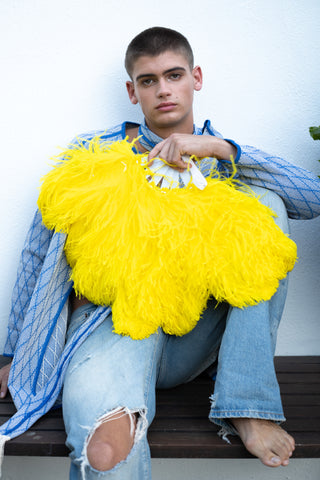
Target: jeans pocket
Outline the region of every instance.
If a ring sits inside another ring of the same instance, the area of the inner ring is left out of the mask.
[[[89,303],[79,307],[75,310],[72,312],[66,335],[66,342],[68,342],[75,332],[89,317],[92,313],[96,310],[97,306],[91,303]]]

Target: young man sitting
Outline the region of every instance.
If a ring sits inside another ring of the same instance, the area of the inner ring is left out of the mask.
[[[223,435],[238,433],[247,449],[269,467],[287,466],[295,447],[294,439],[278,425],[285,420],[273,363],[277,331],[285,301],[287,285],[285,278],[271,299],[245,308],[237,308],[210,298],[200,320],[190,332],[182,336],[167,334],[161,329],[140,341],[114,332],[111,311],[106,307],[98,307],[83,297],[79,298],[67,288],[60,295],[60,307],[56,310],[63,316],[64,306],[70,302],[73,311],[68,327],[65,351],[69,362],[66,371],[53,372],[53,376],[63,376],[63,413],[72,462],[70,476],[71,480],[105,478],[146,480],[151,478],[150,455],[146,434],[155,414],[155,389],[171,387],[192,379],[218,359],[218,366],[209,419],[221,426]],[[157,26],[140,33],[128,46],[125,63],[130,78],[126,85],[130,101],[141,106],[146,124],[140,125],[129,122],[100,133],[101,140],[116,141],[128,137],[129,141],[136,139],[135,148],[140,153],[147,152],[150,166],[155,158],[161,158],[183,177],[188,168],[187,154],[202,159],[200,169],[205,174],[218,159],[216,167],[224,176],[232,173],[232,157],[236,163],[238,177],[262,196],[261,202],[271,207],[277,215],[276,222],[284,232],[288,232],[287,211],[292,218],[312,218],[320,213],[319,180],[310,173],[251,147],[240,148],[235,142],[223,139],[207,120],[202,129],[194,126],[193,103],[194,92],[202,89],[202,69],[193,63],[193,55],[189,43],[179,32]],[[44,226],[38,211],[23,261],[26,266],[31,256],[37,259],[36,273],[29,276],[29,285],[17,282],[13,297],[26,297],[23,308],[19,309],[14,299],[5,354],[13,357],[22,342],[17,331],[27,314],[32,297],[39,293],[42,267],[55,237]],[[1,370],[0,377],[2,394],[6,394],[9,366]],[[41,239],[42,250],[31,247],[36,237]],[[75,336],[96,321],[95,328],[83,334]],[[81,136],[80,142],[89,142],[93,134]],[[189,249],[199,247],[195,241]],[[288,174],[283,175],[283,164]]]

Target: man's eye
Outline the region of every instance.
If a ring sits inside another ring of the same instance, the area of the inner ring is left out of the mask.
[[[142,84],[145,86],[149,86],[153,84],[154,82],[154,80],[152,79],[146,79],[142,81]]]
[[[173,73],[170,75],[170,79],[177,80],[181,78],[181,74],[177,73]]]

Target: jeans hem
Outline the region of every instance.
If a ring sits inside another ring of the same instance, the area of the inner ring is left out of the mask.
[[[214,421],[217,420],[221,420],[231,418],[251,418],[269,420],[275,421],[284,422],[286,419],[282,413],[268,412],[263,412],[259,411],[251,410],[218,411],[210,411],[209,419]]]

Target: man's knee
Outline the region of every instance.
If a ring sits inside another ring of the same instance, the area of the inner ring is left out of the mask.
[[[98,425],[90,435],[88,439],[87,450],[87,457],[89,465],[96,470],[103,471],[107,471],[112,469],[119,463],[127,458],[133,446],[134,442],[137,419],[137,413],[126,412],[125,409],[118,409],[103,417],[98,423]]]

